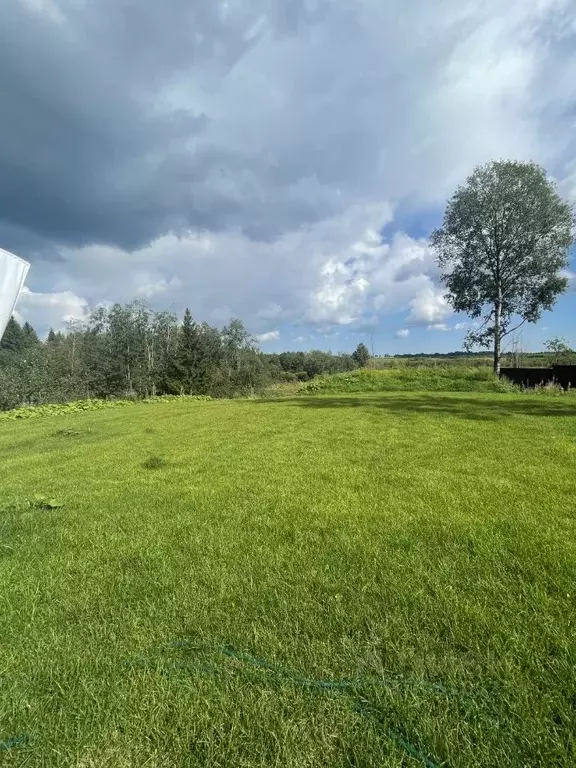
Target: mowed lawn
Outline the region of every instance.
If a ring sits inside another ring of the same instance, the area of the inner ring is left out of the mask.
[[[291,400],[156,404],[0,424],[0,766],[144,767],[277,768],[417,766],[574,766],[576,762],[576,399],[533,395],[392,393],[374,396],[295,398]],[[24,504],[36,493],[65,505],[52,510]]]

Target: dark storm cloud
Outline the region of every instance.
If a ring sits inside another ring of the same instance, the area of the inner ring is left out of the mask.
[[[228,10],[215,0],[142,0],[138,3],[116,0],[80,3],[13,0],[3,5],[0,29],[0,231],[8,244],[20,244],[33,251],[42,239],[73,245],[104,243],[131,249],[169,231],[182,233],[191,228],[219,229],[241,219],[241,204],[231,196],[204,187],[207,176],[226,172],[220,156],[206,148],[191,152],[189,142],[203,135],[210,121],[192,102],[184,109],[158,111],[155,98],[172,77],[186,71],[209,90],[211,81],[221,79],[256,40],[259,31],[251,33],[263,7],[269,11],[266,24],[273,24],[277,34],[292,34],[303,23],[314,19],[299,2],[272,4],[257,2],[242,7],[230,2]]]
[[[190,303],[202,318],[219,323],[236,313],[262,333],[274,332],[281,321],[325,326],[371,322],[379,313],[410,312],[394,328],[410,323],[437,324],[445,320],[446,309],[425,240],[447,197],[475,164],[496,157],[532,158],[555,169],[571,195],[574,191],[574,165],[562,168],[575,157],[573,124],[563,116],[572,103],[576,69],[573,55],[575,0],[508,0],[437,0],[225,0],[0,0],[0,245],[34,262],[21,315],[46,328],[80,312],[85,304],[145,297],[157,306],[181,309]],[[379,234],[395,210],[396,218],[382,244]]]

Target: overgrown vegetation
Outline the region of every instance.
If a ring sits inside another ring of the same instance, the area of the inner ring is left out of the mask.
[[[556,337],[547,341],[544,346],[551,359],[551,363],[557,365],[573,364],[576,363],[576,353],[568,344],[564,338],[560,337]]]
[[[34,418],[45,416],[64,415],[69,415],[81,412],[114,408],[135,405],[138,401],[134,399],[126,400],[104,400],[89,399],[66,403],[58,403],[35,406],[25,406],[0,413],[0,421],[11,421]],[[149,404],[174,400],[197,401],[210,401],[212,397],[204,395],[174,396],[167,395],[150,397],[142,402]],[[70,434],[69,430],[60,430],[59,434]]]
[[[512,392],[515,388],[506,381],[496,377],[489,367],[442,366],[434,367],[405,367],[376,370],[363,369],[348,373],[316,378],[299,388],[302,393],[321,393],[330,394],[398,391],[460,391],[483,392]]]
[[[12,318],[0,343],[0,411],[27,404],[61,403],[86,399],[123,398],[144,398],[169,394],[191,394],[228,397],[260,393],[272,382],[288,382],[308,380],[319,374],[350,370],[366,362],[362,349],[356,359],[350,354],[335,355],[320,351],[264,355],[239,320],[233,320],[221,330],[194,321],[188,309],[181,324],[172,313],[154,311],[139,301],[129,304],[95,309],[85,323],[76,321],[70,324],[66,333],[50,331],[45,342],[41,343],[33,328],[27,323],[22,327]]]
[[[423,764],[464,768],[572,768],[574,762],[576,521],[573,504],[576,424],[572,399],[505,394],[394,392],[385,394],[304,396],[272,403],[257,399],[198,403],[173,398],[156,410],[144,403],[109,411],[105,409],[3,424],[0,433],[1,488],[0,493],[0,741],[2,766],[101,768],[213,768],[279,766],[286,768],[385,768]],[[152,457],[163,457],[162,469],[146,472],[141,465]],[[25,508],[37,493],[54,508]],[[76,433],[63,440],[59,428]]]
[[[437,369],[489,367],[490,359],[484,356],[459,352],[440,355],[403,355],[371,358],[365,344],[359,343],[353,354],[318,351],[264,354],[239,320],[233,320],[221,330],[194,321],[188,309],[181,324],[171,313],[151,311],[142,301],[94,311],[85,323],[73,322],[65,333],[51,331],[43,343],[28,322],[22,327],[12,318],[0,343],[0,412],[28,405],[63,404],[106,399],[125,401],[159,396],[204,395],[216,398],[257,395],[272,391],[278,394],[296,392],[299,384],[310,381],[319,376],[353,372],[366,366],[373,369],[432,367],[439,372],[433,375],[419,374],[420,384],[412,388],[455,389],[444,385],[447,374]],[[526,353],[503,356],[507,365],[547,366],[554,362],[571,363],[576,357],[561,338],[547,342],[548,353]],[[407,380],[401,375],[390,379],[389,389],[407,388]],[[35,411],[19,411],[17,418],[27,417]],[[454,388],[479,389],[474,385],[466,388],[461,383]]]

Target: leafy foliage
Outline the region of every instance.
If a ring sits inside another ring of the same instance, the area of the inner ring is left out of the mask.
[[[560,337],[555,337],[555,338],[548,340],[544,345],[545,350],[550,354],[553,364],[567,363],[572,362],[576,353],[570,347],[565,339]]]
[[[262,390],[269,381],[270,371],[266,361],[240,321],[234,320],[221,332],[205,323],[195,324],[188,309],[181,325],[173,313],[152,311],[143,301],[96,308],[85,322],[70,322],[66,333],[50,331],[44,344],[39,342],[34,330],[28,324],[23,328],[12,318],[0,350],[0,411],[19,406],[113,397],[121,399],[151,397],[168,394],[195,394],[229,396]]]
[[[25,512],[30,509],[47,510],[59,509],[65,506],[64,503],[52,497],[41,494],[35,494],[30,497],[16,501],[4,506],[0,507],[0,512],[11,514]]]
[[[27,505],[33,508],[44,510],[50,510],[62,508],[65,504],[55,499],[39,494],[35,494],[32,498],[27,500]]]
[[[159,403],[174,400],[180,400],[206,402],[212,400],[210,396],[201,395],[185,396],[169,396],[154,396],[141,401],[133,399],[125,400],[107,400],[91,399],[81,400],[69,403],[58,403],[35,406],[25,406],[0,413],[0,421],[11,421],[57,415],[67,415],[87,411],[99,410],[129,406],[141,402],[148,404]]]
[[[355,350],[352,355],[352,356],[358,367],[362,368],[366,367],[367,364],[370,359],[370,354],[368,349],[364,343],[360,343]]]
[[[299,351],[295,352],[286,351],[279,354],[273,354],[265,356],[275,381],[289,382],[310,380],[318,375],[335,373],[354,370],[357,366],[351,354],[342,353],[335,355],[329,352],[318,350],[312,350],[308,352]]]
[[[442,226],[433,233],[431,243],[443,272],[442,277],[448,290],[447,297],[455,310],[483,320],[467,336],[467,346],[494,347],[494,370],[499,371],[501,340],[526,322],[532,323],[538,320],[543,310],[551,309],[557,296],[566,289],[567,281],[559,272],[568,265],[568,250],[573,241],[572,231],[574,220],[571,207],[558,196],[553,182],[548,179],[544,170],[535,164],[508,161],[490,163],[476,168],[464,186],[459,187],[447,205]]]
[[[31,405],[111,398],[123,400],[182,394],[227,397],[252,395],[263,392],[271,382],[294,382],[308,380],[316,375],[354,369],[358,365],[351,355],[318,351],[264,355],[239,319],[233,319],[221,331],[205,323],[195,322],[189,309],[180,324],[173,313],[152,311],[143,301],[96,308],[85,322],[70,322],[65,333],[50,330],[45,343],[40,343],[34,329],[26,324],[22,329],[13,317],[0,347],[0,411]]]

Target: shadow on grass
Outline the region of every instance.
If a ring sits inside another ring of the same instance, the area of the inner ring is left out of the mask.
[[[492,394],[482,397],[456,396],[445,394],[427,394],[417,393],[411,394],[384,393],[365,397],[345,396],[303,396],[292,398],[255,400],[254,403],[282,403],[297,407],[318,409],[355,408],[376,409],[399,414],[440,414],[453,416],[465,419],[494,421],[514,416],[545,416],[576,417],[576,398],[546,398],[538,396],[530,396],[511,398],[505,395]]]

